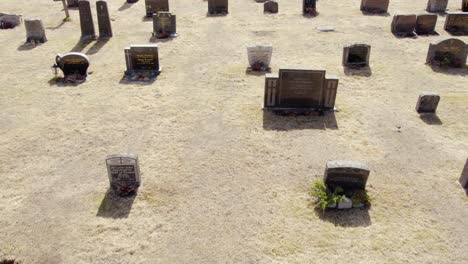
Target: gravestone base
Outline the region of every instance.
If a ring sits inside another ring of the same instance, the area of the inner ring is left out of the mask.
[[[336,112],[337,110],[335,107],[332,109],[307,108],[279,108],[265,107],[265,105],[263,105],[262,110],[268,112],[281,116],[323,116],[327,114],[327,113]]]
[[[128,81],[133,81],[150,82],[155,80],[160,73],[161,73],[162,69],[161,68],[157,71],[145,70],[139,70],[125,71],[125,79]]]
[[[56,81],[59,83],[67,83],[78,84],[82,83],[86,81],[87,75],[74,74],[71,74],[67,75],[62,78],[58,78]]]
[[[317,16],[318,14],[316,10],[316,8],[305,8],[304,12],[303,13],[304,16],[308,16],[313,17]]]
[[[176,33],[171,34],[163,33],[153,32],[152,35],[153,38],[162,39],[175,38],[179,35]]]

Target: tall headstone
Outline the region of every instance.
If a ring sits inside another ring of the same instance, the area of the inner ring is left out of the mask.
[[[80,23],[81,29],[81,40],[84,41],[97,38],[96,37],[95,30],[91,11],[90,2],[87,0],[81,0],[78,2],[79,8]]]
[[[14,28],[20,24],[22,19],[22,16],[20,15],[8,14],[4,13],[0,13],[0,29],[10,29]]]
[[[462,12],[468,12],[468,0],[462,0]]]
[[[228,0],[208,0],[208,13],[213,15],[222,14],[227,14],[229,13],[228,6]]]
[[[169,1],[167,0],[145,0],[146,10],[146,16],[148,17],[152,17],[153,15],[154,14],[158,12],[169,12]]]
[[[247,47],[248,58],[251,69],[255,71],[259,71],[268,70],[271,60],[273,49],[274,48],[270,45],[259,45],[255,46]]]
[[[453,35],[468,35],[468,12],[447,12],[446,19],[444,26],[444,29]]]
[[[412,14],[413,15],[394,15],[393,20],[391,25],[391,29],[392,33],[398,36],[409,37],[411,37],[415,35],[416,24],[417,20],[417,16]]]
[[[425,92],[420,94],[417,103],[416,107],[416,111],[419,113],[435,113],[437,109],[438,105],[440,101],[440,97],[437,93]]]
[[[370,173],[369,167],[366,164],[358,162],[343,160],[337,160],[333,161],[328,161],[326,165],[324,176],[324,181],[327,186],[333,189],[339,187],[346,189],[353,189],[364,190]]]
[[[436,14],[421,14],[417,16],[416,26],[416,30],[415,30],[418,35],[433,35],[438,33],[435,30],[436,25],[438,17]]]
[[[360,9],[362,12],[371,13],[387,13],[388,8],[389,4],[389,0],[361,0],[361,4]]]
[[[64,81],[69,82],[84,81],[87,76],[87,70],[90,64],[89,59],[85,54],[76,52],[72,52],[62,55],[58,54],[56,57],[56,66],[62,70],[64,74]]]
[[[279,2],[273,1],[268,1],[264,3],[264,12],[267,13],[278,13],[279,8],[278,3]]]
[[[459,180],[459,182],[462,188],[464,188],[466,193],[468,194],[468,159],[467,159],[463,170],[461,176]]]
[[[171,14],[170,12],[159,12],[153,15],[153,35],[157,38],[165,38],[172,37],[176,36],[176,16]]]
[[[111,188],[119,195],[124,196],[132,194],[136,192],[141,183],[139,163],[138,156],[131,154],[115,154],[113,155],[109,155],[106,159],[106,165]]]
[[[338,78],[334,76],[326,76],[326,72],[322,70],[286,69],[280,69],[278,75],[268,74],[266,76],[265,82],[264,105],[264,109],[276,111],[299,112],[334,110],[338,84]]]
[[[448,0],[428,0],[427,7],[427,9],[426,10],[431,13],[436,13],[445,12],[446,8],[447,10]]]
[[[96,5],[97,13],[99,32],[99,37],[102,38],[111,38],[113,35],[112,30],[109,13],[108,8],[107,1],[103,0],[100,0],[96,2]]]
[[[155,78],[162,70],[160,66],[159,61],[158,44],[146,44],[144,45],[132,45],[124,50],[125,51],[126,69],[125,74],[127,78],[133,81],[143,80],[144,81],[148,81]]]
[[[316,5],[317,0],[303,0],[303,14],[308,15],[315,16],[317,14]]]
[[[26,33],[27,35],[26,42],[43,43],[47,41],[46,35],[45,33],[45,29],[41,20],[39,19],[27,19],[23,22],[25,22]]]
[[[344,47],[343,55],[343,59],[342,62],[344,66],[349,67],[362,67],[369,66],[369,62],[371,46],[364,44],[355,44],[350,46]]]
[[[451,38],[435,41],[430,44],[426,61],[427,64],[438,66],[459,67],[463,67],[466,65],[468,53],[468,45],[463,41],[459,39]]]

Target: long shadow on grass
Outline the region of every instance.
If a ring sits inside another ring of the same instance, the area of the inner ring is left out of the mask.
[[[121,218],[127,218],[131,210],[134,201],[136,197],[136,194],[129,196],[125,197],[121,197],[115,193],[112,189],[108,189],[107,193],[102,201],[97,213],[97,217],[112,218],[118,219]]]
[[[370,226],[372,223],[368,210],[370,208],[364,208],[360,209],[358,208],[354,208],[349,210],[338,210],[334,209],[322,211],[321,209],[315,209],[315,212],[320,219],[332,223],[336,226],[345,227],[363,227]]]

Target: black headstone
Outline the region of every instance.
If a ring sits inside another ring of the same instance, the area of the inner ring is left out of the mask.
[[[78,2],[79,8],[80,23],[81,29],[81,39],[84,41],[90,39],[95,39],[96,37],[94,25],[91,11],[90,4],[88,0],[81,0]]]
[[[112,30],[109,13],[107,3],[107,1],[103,0],[101,0],[96,2],[97,13],[99,32],[99,37],[102,38],[109,38],[113,36]]]
[[[145,0],[146,10],[146,16],[148,17],[152,17],[153,15],[154,14],[158,12],[169,12],[169,1],[167,0]]]
[[[435,14],[420,14],[422,15],[418,15],[416,25],[416,33],[419,35],[428,35],[437,34],[435,30],[436,25],[438,16]]]
[[[364,190],[370,173],[369,169],[367,165],[362,163],[351,161],[327,161],[324,177],[324,181],[327,186],[333,189],[337,187],[341,187],[345,189],[359,189]]]
[[[64,79],[67,80],[70,78],[77,79],[86,79],[87,74],[87,70],[90,64],[89,59],[84,53],[71,52],[64,55],[60,55],[60,54],[56,56],[56,65],[63,71],[64,75]]]
[[[165,38],[173,36],[176,34],[176,16],[171,14],[170,12],[159,12],[153,15],[153,36],[157,37],[158,38]]]
[[[228,0],[208,0],[208,13],[211,14],[228,14]]]
[[[119,194],[123,196],[131,194],[137,191],[141,181],[140,176],[139,164],[138,160],[138,156],[130,154],[115,154],[107,157],[106,162],[110,184],[111,188]]]
[[[447,12],[444,27],[445,30],[453,35],[468,35],[468,12]]]
[[[429,64],[438,66],[459,67],[463,67],[466,65],[468,53],[468,46],[463,40],[453,38],[449,38],[445,39],[431,43],[429,47],[426,63]]]
[[[316,11],[316,1],[318,0],[303,0],[303,14],[310,15],[311,15],[315,16],[317,12]]]

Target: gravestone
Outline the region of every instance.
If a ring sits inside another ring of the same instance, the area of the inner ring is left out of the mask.
[[[25,22],[26,33],[27,35],[26,42],[31,43],[31,42],[36,43],[45,43],[47,40],[45,33],[45,29],[41,20],[39,19],[35,19],[31,20],[27,19],[23,22]]]
[[[415,36],[415,32],[417,19],[417,16],[412,14],[413,15],[395,15],[392,22],[391,27],[391,32],[397,36],[407,37],[411,37]]]
[[[154,14],[158,12],[169,12],[169,1],[167,0],[145,0],[146,10],[146,16],[148,17],[152,17],[153,15]]]
[[[220,14],[228,14],[228,0],[208,0],[208,13],[213,15]]]
[[[318,0],[303,0],[303,14],[308,15],[316,16],[315,15],[317,14],[316,5],[316,1]]]
[[[264,12],[269,13],[278,13],[279,9],[278,3],[275,1],[268,1],[264,3]]]
[[[419,35],[434,35],[438,33],[435,30],[436,25],[438,17],[436,14],[421,14],[417,16],[416,27],[416,28],[415,32]]]
[[[91,40],[96,38],[94,25],[91,11],[90,2],[87,0],[81,0],[78,2],[79,8],[80,23],[81,29],[81,39],[82,41]]]
[[[459,67],[463,67],[466,65],[468,53],[468,45],[464,41],[457,39],[453,38],[449,38],[434,42],[430,44],[426,61],[427,64],[438,66]]]
[[[267,74],[265,79],[264,110],[301,112],[316,111],[333,110],[334,108],[338,84],[338,79],[334,76],[326,76],[326,72],[322,70],[288,69],[279,69],[279,75]]]
[[[162,70],[159,64],[158,44],[146,44],[144,45],[132,45],[125,49],[126,69],[125,73],[128,79],[134,81],[139,80],[148,81],[155,78]]]
[[[333,161],[328,161],[326,165],[324,176],[324,181],[326,185],[332,189],[334,189],[337,187],[341,187],[346,190],[364,190],[370,173],[370,171],[367,165],[363,163],[351,161],[341,160],[337,160]]]
[[[258,46],[247,47],[247,49],[249,64],[252,70],[257,71],[264,71],[269,69],[269,67],[271,60],[273,49],[274,48],[270,45],[256,45]]]
[[[440,96],[435,93],[425,92],[420,94],[417,103],[416,107],[416,111],[419,113],[435,113],[437,109],[438,105],[440,101]]]
[[[67,0],[67,3],[68,7],[78,7],[78,4],[79,0]]]
[[[153,15],[153,36],[157,38],[162,38],[175,37],[176,35],[176,16],[171,14],[170,12],[159,12]]]
[[[371,46],[364,44],[357,44],[345,47],[344,48],[343,54],[343,58],[342,62],[344,66],[349,67],[362,67],[369,66],[369,62]]]
[[[14,28],[20,24],[22,19],[21,15],[8,14],[4,13],[0,13],[0,29],[10,29]]]
[[[463,0],[462,3],[462,12],[468,12],[468,0]]]
[[[448,0],[428,0],[427,7],[427,9],[426,10],[431,13],[436,13],[445,12],[446,8],[447,10]]]
[[[463,170],[461,176],[459,180],[459,182],[462,188],[464,188],[466,193],[468,194],[468,159],[467,159]]]
[[[360,9],[362,12],[371,13],[387,13],[388,8],[389,4],[389,0],[361,0],[361,4]]]
[[[115,154],[113,155],[109,155],[106,159],[106,165],[111,188],[119,195],[124,196],[132,194],[136,192],[141,183],[139,164],[138,156],[131,154]]]
[[[468,12],[447,12],[444,28],[446,31],[454,35],[468,35]]]
[[[87,78],[87,70],[90,64],[89,59],[85,54],[76,52],[71,52],[64,55],[57,54],[56,59],[56,66],[62,70],[64,75],[64,80],[68,82],[83,81]]]
[[[96,6],[98,22],[99,32],[99,37],[102,38],[111,38],[113,35],[112,30],[109,13],[108,8],[107,1],[103,0],[100,0],[96,2]]]

